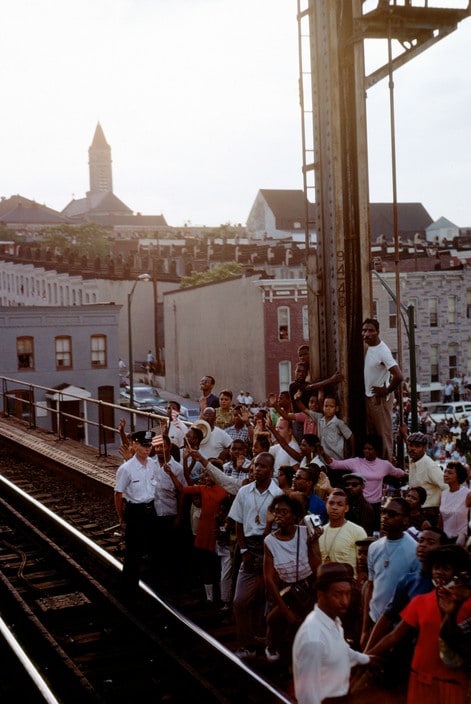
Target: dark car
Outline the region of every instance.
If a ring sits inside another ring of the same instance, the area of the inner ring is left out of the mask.
[[[167,401],[158,395],[156,390],[154,387],[146,385],[135,385],[133,388],[133,407],[137,410],[156,413],[160,415],[166,415]],[[130,389],[129,385],[120,390],[120,405],[130,407]]]

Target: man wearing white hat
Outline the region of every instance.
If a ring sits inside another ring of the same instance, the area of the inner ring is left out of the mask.
[[[224,461],[229,460],[229,449],[232,443],[232,438],[223,430],[215,425],[216,413],[213,408],[208,407],[204,409],[201,420],[196,421],[195,425],[203,428],[204,437],[200,447],[200,453],[207,458],[218,458]],[[209,426],[209,432],[205,433],[203,423]]]

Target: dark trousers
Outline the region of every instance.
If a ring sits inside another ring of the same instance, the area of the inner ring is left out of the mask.
[[[155,539],[157,518],[153,501],[146,504],[134,504],[127,502],[125,510],[125,519],[126,523],[125,534],[125,549],[123,571],[123,592],[126,597],[135,597],[140,577],[145,573],[150,574],[155,570]]]

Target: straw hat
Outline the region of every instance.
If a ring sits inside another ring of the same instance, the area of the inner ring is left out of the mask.
[[[193,423],[191,427],[195,427],[200,429],[203,434],[203,438],[200,444],[204,444],[208,441],[212,431],[210,424],[206,421],[202,419],[199,419]]]

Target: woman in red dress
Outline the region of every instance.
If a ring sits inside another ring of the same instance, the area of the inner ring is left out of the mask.
[[[471,573],[471,563],[468,553],[462,548],[455,545],[446,545],[431,551],[428,558],[432,567],[432,578],[436,588],[431,592],[417,596],[401,611],[401,620],[392,632],[386,636],[368,651],[368,655],[381,655],[400,643],[404,638],[412,637],[415,631],[417,636],[410,672],[407,699],[408,704],[467,704],[467,675],[465,667],[452,669],[444,665],[440,657],[439,640],[440,629],[444,616],[439,606],[437,590],[453,580],[454,574]],[[471,598],[463,602],[457,617],[457,624],[471,616]]]

